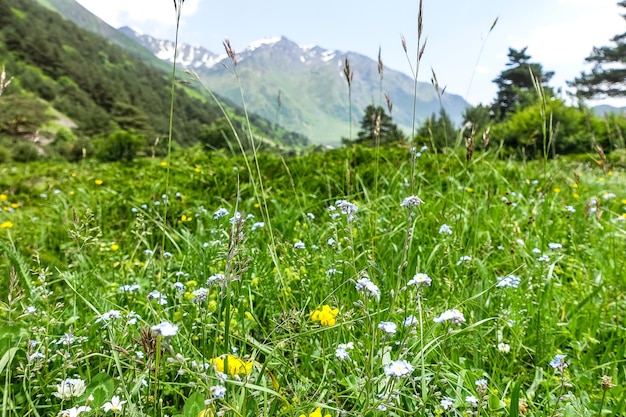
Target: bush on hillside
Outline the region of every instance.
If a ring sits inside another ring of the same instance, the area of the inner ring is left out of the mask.
[[[131,131],[127,131],[119,130],[111,134],[105,138],[99,138],[94,141],[96,156],[99,160],[108,162],[117,161],[130,162],[138,156],[138,153],[147,142],[143,136]]]

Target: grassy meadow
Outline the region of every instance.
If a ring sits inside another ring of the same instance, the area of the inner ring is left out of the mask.
[[[2,416],[306,416],[624,416],[625,290],[626,173],[619,161],[596,162],[597,156],[526,162],[499,160],[492,151],[476,152],[468,163],[464,153],[437,154],[431,150],[398,146],[382,149],[356,147],[283,159],[279,156],[259,155],[256,162],[218,152],[179,151],[167,159],[144,159],[128,164],[94,162],[11,164],[0,165],[0,265],[2,272],[0,327],[0,388]]]

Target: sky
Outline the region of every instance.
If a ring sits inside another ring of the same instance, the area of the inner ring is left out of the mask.
[[[423,37],[428,41],[418,71],[418,78],[429,83],[434,70],[440,86],[446,86],[446,92],[460,95],[473,105],[492,102],[498,89],[492,81],[506,66],[509,47],[520,49],[526,46],[532,62],[540,62],[546,71],[556,72],[549,86],[562,90],[563,98],[569,89],[565,83],[592,67],[584,61],[593,48],[612,44],[610,38],[626,31],[626,20],[619,15],[625,11],[617,5],[617,0],[423,0]],[[415,65],[419,0],[356,1],[352,0],[232,0],[228,1],[200,0],[184,0],[179,41],[204,47],[214,53],[223,54],[223,40],[228,37],[236,52],[254,41],[269,37],[284,36],[301,45],[317,45],[327,49],[355,52],[377,59],[379,48],[384,66],[409,74]],[[175,15],[173,0],[77,0],[82,5],[114,27],[129,26],[136,30],[159,38],[173,40],[175,36]],[[626,98],[589,102],[626,106]],[[406,38],[409,56],[402,49],[401,36]],[[489,29],[497,17],[497,24],[490,33]]]

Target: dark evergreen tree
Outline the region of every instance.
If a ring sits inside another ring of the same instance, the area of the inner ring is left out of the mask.
[[[384,108],[380,106],[368,105],[365,110],[365,113],[361,121],[360,129],[355,140],[351,141],[347,139],[342,139],[343,144],[365,144],[369,146],[383,145],[387,144],[400,142],[404,140],[404,136],[402,132],[392,120],[391,116],[385,112]]]
[[[437,149],[442,149],[453,145],[456,139],[457,131],[449,116],[445,110],[441,109],[439,113],[439,117],[434,113],[417,129],[415,141],[419,143],[429,143]]]
[[[595,64],[592,70],[587,73],[583,72],[578,78],[568,84],[576,88],[579,96],[586,98],[594,98],[621,97],[626,96],[626,32],[615,36],[610,40],[615,44],[611,46],[594,47],[590,56],[586,57],[587,62]],[[616,3],[620,6],[626,8],[626,0]],[[626,13],[622,15],[626,20]]]
[[[533,103],[537,97],[535,89],[535,83],[534,78],[539,86],[546,88],[546,85],[550,80],[554,74],[553,72],[544,72],[541,64],[529,62],[531,57],[526,54],[527,47],[520,50],[509,48],[507,68],[494,80],[498,87],[497,97],[492,107],[496,120],[503,120],[509,114],[520,108],[523,108]],[[552,94],[550,90],[549,95]]]

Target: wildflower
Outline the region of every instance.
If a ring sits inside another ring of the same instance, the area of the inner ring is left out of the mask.
[[[536,247],[532,249],[532,253],[539,254],[541,254],[541,250],[538,248]]]
[[[498,350],[502,353],[506,353],[505,354],[510,352],[510,345],[502,342],[497,345]]]
[[[603,199],[605,199],[606,200],[615,198],[617,196],[614,193],[610,192],[605,192],[603,195]]]
[[[321,414],[321,408],[319,407],[315,409],[315,411],[309,414],[308,417],[322,417],[322,412]],[[307,415],[303,414],[302,414],[298,417],[307,417]],[[323,416],[324,417],[331,417],[330,414],[327,414]]]
[[[103,180],[99,179],[96,179],[94,182],[95,184],[99,186],[103,184]]]
[[[334,238],[333,239],[332,237],[327,240],[327,244],[330,246],[334,246],[336,242]]]
[[[450,226],[446,224],[442,224],[439,229],[439,234],[447,234],[451,235],[453,232]]]
[[[383,404],[379,404],[377,407],[377,410],[383,412],[387,410],[387,406]]]
[[[339,309],[337,308],[332,308],[328,305],[324,305],[319,309],[315,310],[310,313],[311,320],[314,322],[319,321],[322,326],[331,326],[335,325],[336,321],[336,316],[338,315]]]
[[[154,251],[150,249],[146,249],[145,251],[144,249],[144,254],[147,256],[152,256],[154,253]]]
[[[434,321],[437,323],[442,323],[446,321],[450,321],[455,325],[459,326],[466,321],[463,315],[459,310],[455,309],[451,309],[443,312],[440,316],[435,318]]]
[[[406,376],[412,373],[414,369],[412,365],[408,361],[404,360],[398,360],[396,361],[392,361],[384,367],[384,371],[386,376],[401,377]]]
[[[462,256],[456,264],[457,266],[465,262],[471,262],[472,258],[469,256]]]
[[[315,219],[315,215],[314,214],[309,212],[309,213],[306,214],[308,218],[309,217],[312,221],[313,220]]]
[[[348,350],[353,350],[354,346],[353,342],[350,342],[346,344],[339,344],[335,351],[335,356],[340,360],[349,360],[350,358]]]
[[[209,286],[214,283],[216,282],[220,283],[225,281],[225,275],[220,273],[218,273],[211,276],[207,279],[206,285]]]
[[[480,379],[475,381],[477,392],[480,396],[484,396],[487,392],[488,382],[484,379]]]
[[[208,296],[209,292],[206,288],[200,288],[198,289],[193,291],[192,294],[194,298],[192,300],[193,302],[200,303],[206,300]]]
[[[504,288],[516,288],[519,286],[520,282],[520,278],[512,274],[510,274],[504,277],[497,277],[498,282],[495,287]]]
[[[175,282],[173,285],[175,289],[179,292],[183,292],[185,289],[185,285],[181,282]],[[183,271],[179,271],[177,272],[181,272]],[[177,274],[178,276],[178,273]]]
[[[295,243],[294,243],[293,247],[296,249],[305,249],[305,244],[301,241],[300,240]]]
[[[611,376],[603,375],[601,379],[601,384],[602,390],[607,391],[611,389],[611,388],[615,386],[616,385],[612,383],[612,378]]]
[[[57,390],[53,395],[62,400],[68,400],[74,397],[79,397],[85,392],[86,388],[85,382],[81,379],[67,378],[69,379],[62,380],[61,383],[56,386]]]
[[[256,222],[252,224],[251,230],[255,230],[261,228],[263,228],[265,226],[265,222]]]
[[[121,314],[119,310],[111,310],[102,314],[97,318],[95,322],[98,323],[102,321],[108,322],[109,321],[113,319],[117,319],[121,318]]]
[[[561,354],[557,354],[550,363],[549,363],[551,367],[559,371],[563,372],[568,366],[568,365],[565,361],[566,355]]]
[[[226,388],[224,386],[220,385],[215,385],[217,386],[211,386],[210,389],[213,398],[217,399],[224,398],[226,392]]]
[[[475,396],[471,395],[472,396],[466,396],[465,400],[473,407],[477,407],[478,405],[478,400]]]
[[[401,207],[405,207],[410,208],[416,207],[424,203],[425,202],[418,197],[419,196],[413,195],[405,198],[404,199],[400,205]]]
[[[173,257],[173,254],[170,252],[167,251],[163,253],[163,257],[165,258],[169,258]]]
[[[234,216],[229,219],[229,222],[232,224],[238,223],[241,219],[242,217],[242,213],[238,211],[236,212],[235,212]]]
[[[13,227],[13,223],[10,221],[6,221],[0,224],[0,229],[6,229],[11,228]]]
[[[68,409],[60,411],[57,415],[59,417],[75,417],[79,416],[82,412],[89,412],[91,411],[91,407],[87,406],[82,406],[76,407],[75,405],[75,407]]]
[[[45,359],[46,356],[43,354],[39,352],[36,352],[31,355],[27,355],[27,358],[29,362],[35,361],[41,359]]]
[[[570,212],[571,213],[575,213],[576,211],[576,210],[573,206],[569,205],[565,207],[566,211]]]
[[[130,285],[126,284],[127,285],[122,285],[119,289],[120,291],[125,292],[134,292],[139,290],[140,288],[138,284],[134,284]]]
[[[147,295],[147,299],[150,300],[157,300],[157,301],[159,305],[163,305],[167,304],[167,295],[163,294],[156,290],[154,290]]]
[[[224,208],[220,208],[214,212],[214,214],[213,218],[216,220],[227,215],[228,215],[228,210]]]
[[[335,205],[343,214],[347,215],[349,220],[350,220],[354,218],[353,214],[357,212],[358,211],[358,207],[353,203],[349,202],[346,200],[336,200]]]
[[[403,324],[406,327],[412,326],[418,323],[418,319],[413,315],[409,315],[404,319]]]
[[[546,255],[542,255],[541,257],[537,258],[537,261],[540,262],[549,262],[549,257]]]
[[[167,337],[171,337],[175,335],[178,331],[178,326],[173,324],[166,321],[164,321],[159,324],[151,327],[151,330],[156,333],[162,336]]]
[[[378,328],[388,335],[392,335],[396,333],[397,329],[397,325],[395,323],[391,322],[387,322],[383,321],[384,322],[379,323]]]
[[[101,408],[103,409],[105,413],[112,411],[115,413],[122,412],[123,406],[127,401],[120,401],[119,395],[118,397],[117,395],[112,397],[111,401],[104,403]]]
[[[326,271],[327,276],[328,275],[334,275],[340,273],[336,268],[331,268]]]
[[[119,245],[115,243],[110,246],[111,251],[115,251],[119,250]]]
[[[562,247],[563,247],[561,243],[548,243],[548,247],[553,250],[562,249]]]
[[[451,398],[449,397],[443,397],[442,401],[441,399],[440,405],[444,410],[448,410],[453,404],[453,402]]]
[[[363,291],[363,292],[367,291],[370,296],[380,297],[380,290],[370,279],[366,277],[362,277],[357,280],[355,287],[357,291]]]
[[[408,281],[407,285],[415,285],[416,287],[425,286],[430,286],[432,282],[432,280],[428,275],[421,273],[417,273],[412,279]]]
[[[217,372],[228,375],[232,377],[239,375],[247,375],[251,373],[253,364],[253,361],[244,361],[240,359],[233,355],[228,354],[223,357],[217,357],[210,360],[209,362],[214,365]]]

